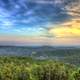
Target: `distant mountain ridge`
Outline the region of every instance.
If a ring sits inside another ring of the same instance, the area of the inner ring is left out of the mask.
[[[49,46],[25,46],[27,47],[23,46],[0,46],[0,56],[23,56],[27,57],[25,56],[31,57],[37,59],[41,59],[39,60],[44,59],[52,59],[62,61],[71,63],[76,64],[78,63],[79,65],[80,61],[80,47],[61,47],[57,46],[59,47]]]
[[[43,57],[44,53],[46,56],[48,52],[48,54],[53,54],[57,52],[59,51],[61,51],[55,55],[62,54],[65,50],[66,51],[71,51],[80,50],[80,48],[78,47],[61,47],[47,46],[0,46],[0,54],[3,55],[8,55],[6,54],[13,55],[18,55],[16,56],[22,55],[20,56],[24,55],[29,56],[33,53],[31,52],[36,52],[36,54],[41,54],[41,52]],[[65,53],[64,52],[64,54],[65,54]],[[55,52],[55,51],[56,51],[56,52]],[[62,53],[61,53],[61,52],[62,52]]]

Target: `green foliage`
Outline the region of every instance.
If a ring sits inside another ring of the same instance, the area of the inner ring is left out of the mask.
[[[64,64],[59,62],[57,62],[50,60],[41,60],[43,61],[38,60],[34,60],[30,58],[24,57],[0,57],[0,80],[80,80],[80,69],[78,69],[73,66],[68,64]]]

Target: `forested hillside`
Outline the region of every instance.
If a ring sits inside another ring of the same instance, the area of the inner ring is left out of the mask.
[[[80,80],[80,69],[75,66],[69,64],[65,64],[60,62],[58,62],[51,60],[37,60],[27,57],[29,58],[25,57],[0,57],[0,80]]]

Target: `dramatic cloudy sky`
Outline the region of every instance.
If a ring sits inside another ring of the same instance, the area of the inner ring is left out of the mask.
[[[55,45],[70,45],[80,45],[80,0],[0,0],[0,45]]]

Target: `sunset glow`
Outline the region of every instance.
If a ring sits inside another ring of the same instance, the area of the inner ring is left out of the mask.
[[[80,10],[80,0],[39,0],[41,1],[37,0],[16,0],[18,1],[12,0],[0,0],[0,33],[0,45],[54,45],[52,46],[59,45],[76,45],[80,45]]]

